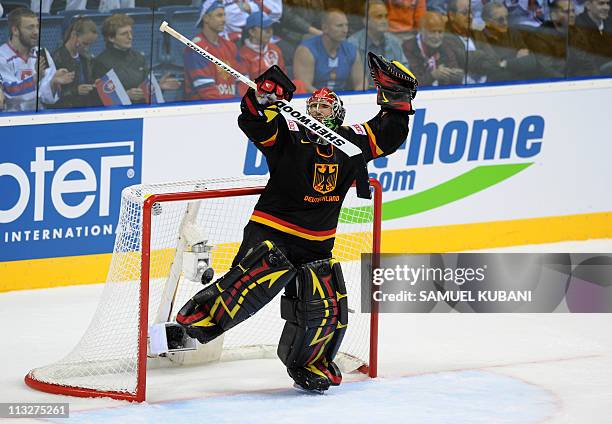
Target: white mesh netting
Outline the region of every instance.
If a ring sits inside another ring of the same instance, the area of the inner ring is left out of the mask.
[[[104,291],[91,323],[77,346],[64,358],[56,363],[35,369],[28,375],[32,380],[55,385],[107,392],[136,393],[139,367],[146,365],[138,363],[141,276],[142,214],[143,201],[151,194],[188,192],[219,189],[265,186],[266,178],[233,178],[132,186],[123,190],[120,214],[114,250]],[[373,201],[357,198],[353,187],[345,199],[338,228],[333,256],[341,262],[349,296],[349,325],[337,360],[344,370],[353,370],[368,362],[369,342],[369,314],[360,313],[361,288],[360,277],[360,254],[372,252]],[[195,223],[214,247],[211,255],[216,280],[227,271],[241,241],[243,228],[248,221],[258,196],[251,195],[197,200]],[[148,318],[149,325],[166,320],[158,317],[163,291],[169,280],[170,269],[177,249],[181,223],[191,202],[172,201],[155,204],[152,216]],[[279,296],[254,316],[226,333],[222,341],[221,360],[249,357],[273,356],[284,322],[280,317]],[[172,320],[180,308],[191,296],[202,288],[201,284],[180,278],[171,315]]]

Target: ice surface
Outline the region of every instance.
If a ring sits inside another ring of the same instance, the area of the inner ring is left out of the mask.
[[[248,360],[173,369],[150,370],[148,375],[147,403],[136,404],[108,399],[87,399],[58,396],[32,390],[23,384],[23,378],[31,368],[50,363],[63,357],[79,339],[94,312],[102,286],[78,286],[0,294],[0,326],[2,337],[0,353],[0,402],[70,402],[71,419],[57,422],[118,422],[122,423],[191,422],[273,423],[278,422],[305,423],[332,421],[338,423],[376,422],[435,423],[612,423],[612,314],[387,314],[380,317],[379,379],[370,380],[361,375],[347,375],[344,384],[322,396],[311,396],[296,392],[280,361],[275,359]],[[612,252],[612,240],[523,247],[519,251],[541,251]],[[18,420],[18,424],[40,421]]]
[[[115,408],[81,412],[72,415],[72,421],[76,423],[92,423],[112,421],[137,423],[158,421],[167,422],[187,417],[202,418],[209,422],[222,423],[259,423],[264,424],[286,422],[341,422],[346,423],[369,422],[382,422],[447,423],[451,422],[490,423],[523,423],[540,421],[553,413],[555,409],[555,397],[545,390],[513,378],[484,371],[462,371],[412,377],[388,378],[348,383],[339,390],[334,390],[325,395],[305,394],[291,389],[227,396],[218,396],[138,406],[124,406]]]

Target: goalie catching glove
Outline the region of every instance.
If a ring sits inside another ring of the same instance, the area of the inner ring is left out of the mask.
[[[414,74],[398,61],[390,61],[369,51],[368,56],[368,61],[371,75],[378,89],[377,104],[386,109],[405,111],[412,115],[414,111],[411,104],[417,93],[418,83]]]

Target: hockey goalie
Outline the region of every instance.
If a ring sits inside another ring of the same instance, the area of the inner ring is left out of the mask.
[[[360,124],[344,126],[345,109],[339,96],[328,88],[317,89],[307,101],[307,114],[321,123],[321,130],[331,129],[360,148],[362,155],[349,157],[321,138],[319,134],[283,117],[274,103],[277,99],[291,100],[296,87],[280,68],[273,66],[256,79],[257,90],[249,89],[242,100],[238,125],[266,158],[270,172],[270,177],[244,230],[242,243],[229,271],[220,279],[210,282],[210,272],[203,279],[209,283],[183,306],[177,316],[177,321],[190,337],[202,343],[208,343],[256,313],[282,291],[280,316],[286,321],[280,338],[277,353],[297,387],[310,391],[322,392],[341,383],[342,374],[334,362],[348,324],[347,294],[340,264],[331,257],[335,234],[343,199],[353,183],[367,187],[367,161],[393,153],[407,139],[409,115],[414,114],[411,103],[417,92],[417,82],[413,74],[401,64],[369,53],[368,63],[378,91],[377,100],[380,110],[371,120]],[[369,196],[369,188],[365,189],[359,195]]]

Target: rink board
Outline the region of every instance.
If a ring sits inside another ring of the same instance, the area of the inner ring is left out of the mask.
[[[394,155],[371,162],[368,170],[383,184],[383,250],[390,252],[419,252],[459,250],[612,237],[612,198],[605,195],[612,172],[610,168],[612,125],[606,105],[612,94],[612,79],[425,91],[418,94],[407,142]],[[237,126],[238,102],[183,106],[0,117],[0,138],[3,142],[0,171],[0,291],[100,282],[105,280],[113,244],[121,190],[131,184],[207,178],[265,175],[268,169],[259,152],[247,140]],[[347,123],[364,122],[377,112],[374,94],[345,96]],[[296,104],[303,108],[305,99],[297,99]]]

